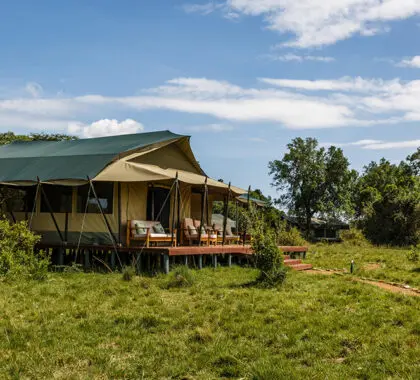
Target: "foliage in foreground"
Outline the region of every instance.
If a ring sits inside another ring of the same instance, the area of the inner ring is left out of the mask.
[[[369,245],[369,241],[366,238],[361,230],[356,228],[351,228],[348,230],[342,230],[340,234],[340,237],[343,242],[344,243],[349,245],[358,246],[365,246]]]
[[[402,379],[419,379],[420,302],[418,298],[389,293],[369,285],[354,282],[344,276],[324,276],[290,272],[286,284],[275,291],[244,286],[255,278],[257,270],[234,267],[194,271],[196,282],[190,287],[161,289],[167,278],[161,276],[151,278],[135,277],[129,282],[121,281],[121,274],[70,273],[65,275],[54,273],[44,282],[5,283],[0,288],[0,378],[77,379],[176,379],[215,379],[226,378],[263,379]]]
[[[257,282],[262,285],[268,287],[274,287],[283,283],[286,278],[286,269],[283,264],[283,255],[278,248],[274,232],[265,225],[264,221],[256,217],[254,223],[252,230],[252,239],[251,243],[254,253],[255,267],[261,271],[257,278]]]
[[[412,246],[408,253],[407,254],[407,259],[411,262],[416,263],[420,261],[420,244],[416,246]]]
[[[193,285],[195,280],[191,270],[186,265],[180,265],[173,268],[172,269],[168,276],[165,286],[168,289],[172,288],[176,288],[189,287]]]
[[[275,232],[276,234],[276,241],[278,245],[283,246],[304,246],[308,244],[306,240],[302,236],[301,232],[295,227],[288,228],[286,221],[283,221]]]
[[[44,279],[47,274],[49,264],[49,260],[42,252],[35,254],[34,249],[34,245],[39,241],[39,237],[31,232],[28,228],[26,222],[21,222],[13,224],[6,220],[0,220],[0,276],[10,278],[16,278],[25,277],[35,279]]]

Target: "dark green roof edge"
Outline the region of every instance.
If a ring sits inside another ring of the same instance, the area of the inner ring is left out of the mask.
[[[14,142],[0,147],[0,182],[37,181],[38,176],[41,181],[71,179],[85,180],[88,176],[92,178],[98,174],[111,162],[123,154],[160,143],[174,141],[184,138],[189,140],[189,136],[176,134],[169,131],[152,132],[66,141],[44,141]]]

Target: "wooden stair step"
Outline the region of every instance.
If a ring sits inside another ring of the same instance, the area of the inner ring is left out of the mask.
[[[290,259],[290,255],[285,255],[284,254],[283,259],[286,260]]]
[[[293,265],[300,264],[303,262],[299,259],[285,259],[284,262],[284,264],[288,266]]]
[[[303,263],[299,264],[289,265],[289,267],[295,270],[300,271],[312,269],[312,265],[310,264],[304,264]]]

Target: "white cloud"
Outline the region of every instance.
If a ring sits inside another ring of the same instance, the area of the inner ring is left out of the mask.
[[[135,133],[142,132],[144,129],[143,125],[135,120],[129,119],[119,122],[115,119],[103,119],[94,122],[90,124],[86,124],[79,122],[72,122],[68,123],[68,127],[67,132],[72,135],[75,135],[87,138],[106,136],[129,134]]]
[[[203,15],[207,15],[225,6],[223,5],[225,4],[217,3],[212,1],[204,4],[184,4],[182,7],[186,13],[198,13]]]
[[[200,13],[207,14],[220,9],[225,13],[230,12],[237,15],[256,16],[263,17],[268,29],[284,34],[292,33],[296,37],[283,45],[303,48],[330,45],[358,34],[364,36],[371,36],[389,31],[388,22],[402,20],[420,14],[420,0],[414,0],[285,0],[225,0],[224,3],[211,2],[205,5],[194,5]]]
[[[289,54],[280,55],[276,55],[270,54],[266,56],[269,59],[275,61],[289,62],[292,61],[298,62],[300,63],[305,61],[326,62],[324,63],[334,62],[335,58],[327,56],[323,56],[303,55],[299,55],[288,53]]]
[[[389,91],[397,90],[401,88],[400,80],[396,79],[387,81],[380,79],[364,79],[360,77],[353,78],[349,77],[345,77],[335,80],[297,80],[283,79],[261,78],[259,80],[264,83],[278,87],[291,88],[299,90],[318,91],[324,90],[325,91],[376,92]]]
[[[0,129],[9,128],[8,120],[18,120],[22,122],[21,127],[46,129],[41,124],[58,125],[53,129],[68,130],[62,127],[70,121],[77,120],[70,126],[78,133],[87,136],[122,133],[126,130],[135,132],[142,129],[134,122],[121,122],[105,119],[107,115],[129,111],[164,110],[183,113],[208,116],[218,119],[206,126],[207,130],[220,130],[238,122],[269,123],[292,129],[333,128],[352,126],[369,126],[391,124],[403,124],[420,120],[419,102],[420,96],[420,80],[404,81],[399,79],[387,80],[344,77],[336,79],[320,80],[298,80],[279,78],[262,78],[258,80],[258,86],[244,87],[228,82],[203,78],[175,78],[158,87],[142,90],[138,96],[109,97],[100,95],[85,95],[68,98],[4,99],[0,101]],[[81,125],[80,121],[102,119],[106,121]]]
[[[403,141],[387,142],[383,142],[371,144],[367,144],[363,146],[363,149],[375,150],[390,149],[412,148],[415,148],[420,147],[420,140],[412,140],[408,141]]]
[[[199,125],[187,127],[186,129],[190,131],[197,132],[216,132],[216,133],[220,132],[231,131],[235,129],[232,125],[227,124],[223,124],[213,123],[214,124]]]
[[[43,92],[43,89],[41,85],[35,82],[28,82],[25,87],[25,91],[32,96],[32,97],[37,98],[41,96]]]
[[[397,66],[406,67],[416,68],[420,68],[420,56],[414,56],[414,57],[400,61],[397,65]]]
[[[420,140],[398,141],[387,142],[380,140],[360,140],[355,142],[341,143],[324,143],[320,145],[325,146],[330,146],[332,145],[341,147],[350,146],[357,146],[363,149],[372,150],[398,149],[407,148],[415,148],[420,147]]]

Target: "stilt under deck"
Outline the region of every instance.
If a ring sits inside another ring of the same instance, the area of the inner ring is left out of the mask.
[[[170,265],[178,264],[191,265],[200,269],[205,265],[209,264],[214,267],[223,263],[231,267],[233,260],[241,265],[243,259],[247,260],[252,259],[253,253],[251,246],[247,245],[185,246],[172,247],[168,246],[150,247],[139,246],[135,247],[115,247],[111,245],[83,245],[79,246],[71,244],[66,245],[39,243],[36,248],[46,251],[52,258],[53,265],[57,267],[74,263],[81,265],[86,269],[101,268],[114,269],[129,265],[135,265],[138,272],[151,272],[162,271],[168,274]],[[280,246],[280,251],[291,256],[285,256],[286,261],[297,254],[304,256],[308,248],[304,246]]]

